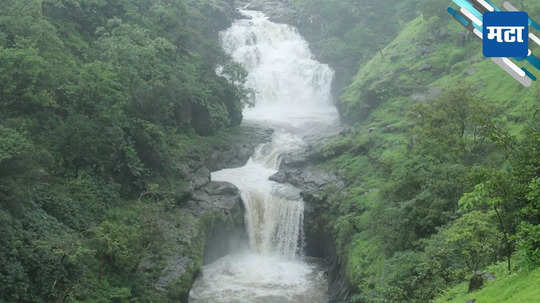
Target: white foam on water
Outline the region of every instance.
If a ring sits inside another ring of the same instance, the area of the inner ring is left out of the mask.
[[[271,181],[270,177],[278,171],[281,155],[303,149],[305,145],[301,135],[335,125],[338,120],[337,112],[332,103],[330,92],[333,72],[329,67],[314,60],[307,43],[292,26],[273,23],[262,13],[242,10],[248,19],[237,20],[230,28],[220,34],[224,50],[248,71],[247,87],[255,91],[254,106],[244,110],[244,119],[268,125],[275,129],[272,141],[258,147],[244,167],[223,170],[212,173],[212,180],[231,182],[239,188],[246,211],[246,227],[249,237],[250,251],[227,256],[203,267],[202,274],[195,283],[190,293],[190,303],[234,303],[238,302],[269,303],[307,302],[312,303],[327,302],[327,282],[323,271],[319,266],[303,261],[303,225],[304,203],[296,188]]]
[[[327,302],[326,288],[327,284],[324,274],[317,266],[296,260],[289,260],[274,256],[270,256],[253,253],[246,253],[235,255],[229,255],[203,268],[203,278],[197,280],[190,294],[190,302],[205,303],[238,303],[242,302],[263,303],[300,303]]]

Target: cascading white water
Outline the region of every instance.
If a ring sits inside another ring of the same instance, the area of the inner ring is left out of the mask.
[[[221,35],[224,50],[248,71],[247,86],[255,91],[254,107],[244,109],[244,119],[267,125],[275,129],[272,142],[259,146],[255,153],[244,167],[213,172],[212,180],[231,182],[239,188],[246,210],[246,228],[248,232],[250,251],[227,256],[211,264],[204,266],[202,275],[195,283],[190,295],[190,303],[249,302],[279,303],[296,302],[327,302],[326,283],[322,269],[302,259],[304,203],[297,188],[268,180],[278,169],[281,155],[304,149],[303,135],[317,132],[337,123],[337,112],[331,101],[330,90],[333,73],[329,67],[314,60],[307,44],[292,26],[270,22],[261,12],[241,11],[248,18],[237,21]]]

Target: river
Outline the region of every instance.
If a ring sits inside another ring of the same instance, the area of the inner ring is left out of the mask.
[[[190,293],[189,303],[324,303],[328,302],[327,283],[324,267],[304,256],[303,249],[304,238],[303,229],[304,203],[297,188],[268,180],[276,172],[282,155],[305,148],[305,137],[322,132],[338,123],[338,115],[332,101],[330,92],[333,72],[329,67],[314,60],[307,43],[298,33],[295,28],[288,25],[272,23],[262,12],[242,10],[245,19],[236,20],[230,28],[221,33],[222,44],[225,51],[248,71],[247,86],[255,92],[254,106],[244,109],[244,120],[265,125],[275,130],[272,141],[258,147],[245,166],[213,172],[211,180],[230,182],[239,188],[246,211],[245,218],[246,228],[249,238],[248,248],[237,251],[203,267],[202,273],[195,283]]]

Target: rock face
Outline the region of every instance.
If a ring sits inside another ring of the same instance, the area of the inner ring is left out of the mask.
[[[258,145],[271,139],[272,131],[253,125],[244,125],[232,130],[219,142],[215,144],[208,154],[193,154],[187,163],[182,163],[182,170],[185,178],[190,180],[189,185],[180,191],[185,193],[178,196],[174,204],[158,214],[157,222],[160,240],[159,245],[140,262],[137,273],[138,279],[162,296],[155,299],[160,302],[187,302],[190,289],[202,265],[207,262],[211,262],[241,247],[247,240],[244,225],[244,209],[240,193],[233,184],[221,182],[211,182],[210,171],[241,166],[245,164]]]
[[[244,230],[244,209],[238,189],[233,184],[217,182],[210,182],[193,192],[192,196],[183,207],[175,207],[166,210],[159,214],[158,227],[161,238],[161,245],[159,250],[143,259],[139,265],[138,274],[149,281],[153,281],[151,287],[160,292],[164,293],[169,300],[179,302],[187,302],[189,291],[194,280],[204,262],[205,256],[211,250],[214,258],[218,258],[232,251],[235,246],[220,245],[219,249],[214,248],[214,239],[218,234],[227,239],[226,243],[241,243],[246,237]]]
[[[277,182],[284,183],[288,183],[293,185],[301,190],[300,194],[305,202],[304,224],[304,228],[306,239],[306,254],[313,257],[324,258],[331,267],[328,274],[329,286],[329,299],[331,303],[335,302],[346,303],[351,301],[351,286],[347,278],[345,271],[345,266],[336,253],[334,240],[326,224],[324,216],[328,208],[327,197],[324,189],[327,187],[338,188],[343,188],[344,184],[338,176],[327,172],[317,167],[316,163],[320,160],[320,156],[315,153],[313,148],[309,148],[301,153],[287,155],[283,157],[278,173],[277,173],[270,178]],[[313,141],[317,142],[320,138]]]
[[[244,124],[237,128],[235,132],[224,138],[225,144],[218,145],[204,161],[204,165],[212,171],[220,170],[226,168],[240,167],[244,165],[254,152],[255,148],[262,143],[270,141],[273,133],[273,130],[261,127],[256,124],[252,124],[248,122],[244,122]]]

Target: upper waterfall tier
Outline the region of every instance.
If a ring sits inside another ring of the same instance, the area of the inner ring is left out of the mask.
[[[242,65],[248,72],[247,86],[255,91],[254,107],[245,109],[244,113],[245,119],[282,123],[292,126],[298,127],[305,123],[315,122],[329,124],[335,123],[338,116],[331,97],[331,85],[333,77],[333,71],[326,65],[315,61],[306,41],[299,35],[295,28],[288,25],[272,23],[263,13],[244,10],[240,11],[249,18],[237,20],[229,29],[221,33],[222,44],[224,49],[234,60]]]

